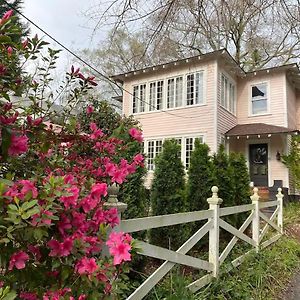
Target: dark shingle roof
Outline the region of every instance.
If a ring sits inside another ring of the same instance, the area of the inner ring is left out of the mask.
[[[228,136],[243,136],[250,135],[267,134],[271,134],[288,133],[297,132],[298,130],[297,129],[293,129],[280,126],[271,125],[263,123],[255,123],[253,124],[243,124],[237,125],[228,131],[227,131],[225,135]]]

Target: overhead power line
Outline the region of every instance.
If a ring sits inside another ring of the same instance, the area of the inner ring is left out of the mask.
[[[89,63],[83,59],[82,58],[59,41],[50,34],[43,29],[33,21],[27,17],[20,11],[14,7],[9,3],[5,0],[3,0],[6,4],[9,7],[21,16],[38,29],[65,50],[77,59],[82,63],[87,66],[93,71],[98,75],[102,78],[119,87],[122,91],[127,93],[132,96],[133,96],[140,101],[150,106],[151,107],[156,109],[156,106],[155,106],[148,102],[135,95],[131,92],[120,86],[113,80],[108,76],[107,76],[98,70]],[[185,119],[194,119],[199,117],[190,117],[178,115],[165,110],[163,110],[159,111],[170,115],[173,116]]]

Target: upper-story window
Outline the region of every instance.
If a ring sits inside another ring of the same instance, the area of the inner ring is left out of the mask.
[[[181,76],[179,77],[167,79],[167,108],[171,108],[178,107],[182,106],[183,100],[182,102],[183,94],[183,77]]]
[[[204,102],[203,91],[203,71],[187,75],[187,81],[186,100],[186,105],[190,105],[201,104]]]
[[[152,82],[150,83],[149,88],[149,111],[161,110],[162,109],[163,99],[163,87],[164,81],[162,80],[154,82]]]
[[[235,114],[236,112],[236,101],[235,88],[235,84],[231,81],[223,74],[221,76],[221,105],[226,109],[232,113]]]
[[[267,83],[259,83],[261,84],[252,85],[251,88],[251,114],[254,115],[263,114],[268,112],[268,92]]]
[[[133,87],[133,101],[132,106],[133,104],[133,110],[132,108],[133,113],[143,112],[145,111],[146,95],[146,84],[142,84]]]

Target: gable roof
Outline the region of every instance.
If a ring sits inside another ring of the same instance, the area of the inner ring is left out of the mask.
[[[263,123],[256,123],[252,124],[241,124],[237,125],[225,133],[225,136],[229,137],[232,136],[248,136],[252,135],[269,134],[291,133],[296,133],[300,132],[296,129],[289,128],[280,126],[271,125]]]
[[[284,65],[265,68],[254,71],[248,72],[244,71],[228,51],[226,48],[214,51],[203,54],[185,58],[157,65],[145,67],[145,68],[135,70],[115,75],[109,77],[117,82],[123,83],[127,79],[143,74],[150,74],[162,70],[176,67],[184,65],[192,65],[196,62],[200,61],[202,62],[219,59],[226,63],[227,67],[232,69],[240,77],[249,77],[254,76],[265,73],[283,71],[287,71],[289,80],[294,84],[296,88],[300,89],[300,71],[297,63],[293,63]]]
[[[222,49],[203,54],[185,58],[169,62],[143,68],[111,76],[110,78],[118,82],[123,83],[125,79],[135,76],[143,74],[147,74],[152,73],[173,67],[176,67],[184,65],[192,65],[196,62],[200,61],[203,62],[221,58],[233,69],[240,75],[245,75],[246,73],[239,65],[226,49]]]

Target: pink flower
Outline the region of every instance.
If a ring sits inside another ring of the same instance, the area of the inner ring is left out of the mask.
[[[131,259],[131,254],[128,252],[132,249],[129,243],[128,236],[125,237],[123,232],[112,232],[109,237],[108,242],[107,240],[106,244],[109,248],[109,250],[110,254],[114,257],[113,264],[116,265],[120,264],[124,261],[130,261]]]
[[[106,223],[113,227],[119,224],[120,222],[118,214],[118,210],[116,208],[112,208],[103,212],[105,212],[105,219]]]
[[[30,181],[31,180],[19,180],[18,183],[24,186],[22,187],[21,192],[24,196],[28,193],[31,192],[32,194],[32,198],[37,198],[38,194],[37,188],[35,187],[35,183]]]
[[[28,251],[31,252],[31,253],[35,258],[38,262],[39,261],[41,257],[41,253],[39,248],[38,246],[30,245],[28,247]]]
[[[95,272],[98,268],[98,266],[94,258],[90,258],[84,257],[82,259],[78,261],[75,267],[75,269],[80,275],[85,274],[91,274]]]
[[[90,211],[96,207],[99,203],[100,200],[96,198],[89,196],[85,197],[80,203],[80,204],[84,211],[86,213]]]
[[[40,125],[43,121],[43,118],[38,118],[34,120],[33,120],[31,116],[27,116],[27,121],[29,126],[36,126]]]
[[[101,196],[106,196],[107,194],[107,184],[105,183],[96,183],[98,184],[94,184],[91,189],[91,197],[95,198],[100,200]]]
[[[51,250],[49,254],[49,256],[53,256],[62,257],[67,256],[70,254],[73,247],[73,242],[70,238],[66,238],[63,243],[58,242],[58,241],[53,239],[48,242],[47,244],[48,246]]]
[[[25,39],[22,43],[22,48],[25,49],[27,47],[28,43],[28,39]]]
[[[89,114],[93,113],[94,109],[94,107],[90,105],[90,107],[89,105],[86,109],[86,113]]]
[[[7,269],[11,270],[15,267],[17,269],[21,269],[25,268],[25,264],[29,259],[29,257],[27,253],[23,251],[20,251],[15,253],[11,256],[9,264],[9,268]]]
[[[65,208],[68,208],[76,206],[80,191],[78,187],[74,186],[73,186],[69,188],[66,188],[66,191],[71,195],[65,196],[60,197],[60,201],[64,204]]]
[[[26,300],[37,300],[38,298],[36,294],[35,293],[27,292],[21,292],[19,296],[20,296],[21,299]]]
[[[141,131],[136,128],[132,127],[134,128],[130,128],[129,131],[130,136],[136,140],[141,143],[142,141],[143,143],[143,136]]]
[[[98,129],[97,125],[93,122],[90,123],[90,128],[93,133],[90,136],[91,139],[93,140],[98,139],[98,138],[103,136],[104,135],[101,129]]]
[[[13,49],[10,45],[7,49],[8,58],[9,56],[10,58],[13,52]]]
[[[53,213],[49,211],[41,209],[41,210],[40,214],[36,214],[32,216],[32,219],[31,224],[34,226],[50,226],[52,223],[52,219],[48,218],[48,216],[53,216]],[[40,219],[39,221],[37,220]]]
[[[0,22],[0,24],[9,19],[13,14],[13,10],[10,10],[6,12],[3,16]]]
[[[144,160],[144,156],[141,154],[136,154],[133,159],[134,163],[136,163],[138,165],[142,164],[142,163]]]
[[[4,282],[2,281],[0,281],[0,287],[1,289],[4,285]]]
[[[15,120],[16,122],[18,116],[18,112],[17,112],[12,116],[2,116],[1,114],[0,119],[0,123],[1,123],[5,125],[9,125],[15,123]],[[5,107],[4,108],[5,110]]]
[[[16,156],[21,154],[27,152],[28,148],[28,140],[27,136],[23,135],[24,136],[19,136],[12,134],[11,138],[11,142],[8,150],[8,154],[12,156]]]

